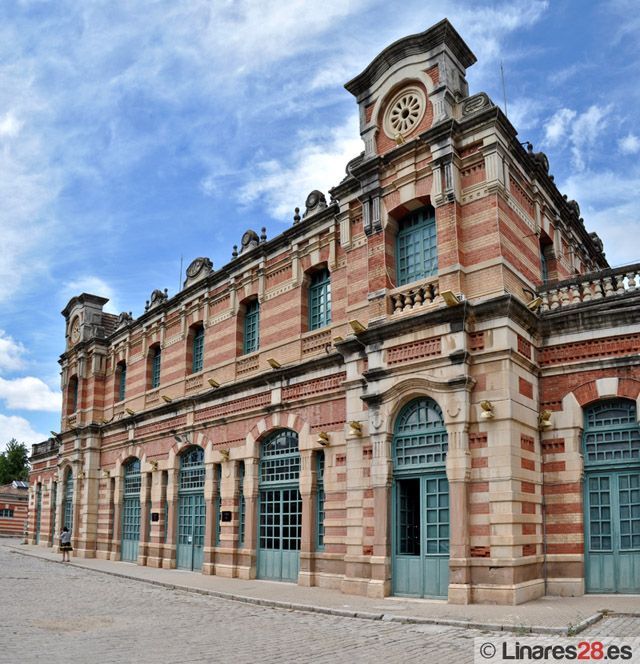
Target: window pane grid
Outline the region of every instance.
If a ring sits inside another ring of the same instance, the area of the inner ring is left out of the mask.
[[[140,502],[138,498],[125,498],[123,506],[123,512],[122,517],[123,521],[122,526],[122,538],[126,540],[131,540],[138,541],[140,533],[140,515],[141,513]]]
[[[244,484],[245,471],[244,462],[241,462],[239,466],[239,515],[238,519],[239,523],[238,530],[238,543],[240,547],[244,544],[245,526],[245,507]]]
[[[415,212],[401,222],[397,240],[397,269],[398,285],[402,285],[437,274],[438,265],[437,254],[437,239],[435,219],[432,209]]]
[[[640,473],[619,476],[619,498],[620,520],[620,550],[640,549]]]
[[[243,353],[245,354],[257,351],[259,347],[259,303],[257,300],[253,300],[247,307],[244,322],[243,349]]]
[[[118,400],[122,402],[125,398],[126,388],[126,364],[120,364],[118,374]]]
[[[192,357],[192,373],[200,372],[203,368],[204,335],[204,328],[199,326],[195,333],[193,338]]]
[[[324,470],[325,464],[325,457],[323,452],[317,452],[317,471],[316,504],[316,512],[317,548],[321,550],[324,549],[324,538],[325,528],[324,524],[325,514]]]
[[[190,490],[203,489],[205,477],[204,458],[204,452],[202,448],[196,447],[181,456],[180,465],[179,490]]]
[[[161,350],[157,347],[154,351],[154,354],[152,358],[151,387],[153,389],[159,387],[160,383],[161,354]]]
[[[63,526],[66,526],[72,533],[73,525],[73,496],[74,492],[73,481],[73,476],[71,472],[66,475],[65,486],[63,514],[64,521]]]
[[[135,496],[139,496],[141,485],[140,462],[137,458],[127,464],[125,467],[124,482],[124,490],[123,488],[124,495]]]
[[[426,531],[425,538],[426,554],[449,554],[449,498],[448,483],[446,478],[434,478],[426,480],[426,498],[425,515]]]
[[[220,519],[221,501],[221,466],[219,463],[216,467],[216,491],[214,501],[214,516],[215,538],[215,544],[217,547],[220,543],[221,527]]]
[[[590,477],[588,480],[589,502],[589,507],[590,511],[589,518],[590,530],[589,551],[612,551],[611,513],[610,490],[610,477]]]
[[[441,411],[437,404],[432,399],[420,399],[412,402],[401,411],[395,428],[394,443],[394,463],[396,470],[413,469],[420,467],[430,467],[445,465],[448,446],[448,437]]]
[[[636,421],[636,407],[632,401],[610,400],[593,405],[585,412],[585,423],[584,444],[585,462],[589,464],[608,463],[624,463],[640,461],[640,428]]]
[[[331,291],[330,276],[328,270],[323,270],[313,275],[309,289],[309,330],[321,328],[331,323]]]

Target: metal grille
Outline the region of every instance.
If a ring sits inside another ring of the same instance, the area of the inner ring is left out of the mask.
[[[239,523],[238,528],[238,542],[239,546],[242,546],[244,542],[245,530],[245,503],[244,488],[245,466],[242,460],[239,465],[239,509],[239,514],[238,519]]]
[[[257,351],[259,347],[259,304],[258,300],[254,300],[247,304],[244,321],[244,328],[243,351],[245,354]]]
[[[124,472],[124,485],[123,492],[125,496],[134,496],[139,498],[141,485],[140,464],[139,459],[133,459],[125,465]]]
[[[430,276],[436,275],[438,268],[437,243],[435,217],[433,208],[425,208],[413,213],[400,222],[400,230],[397,237],[397,274],[399,286]]]
[[[126,498],[123,502],[122,519],[122,540],[129,540],[138,541],[140,534],[140,518],[141,510],[139,498]]]
[[[193,447],[188,451],[180,456],[180,462],[179,491],[203,489],[205,477],[204,458],[204,450],[199,447]]]
[[[71,533],[73,529],[73,499],[74,495],[73,478],[73,473],[69,470],[66,475],[65,481],[63,513],[64,521],[63,526],[66,526]]]
[[[416,556],[420,555],[420,479],[400,480],[397,485],[398,497],[398,515],[399,519],[398,542],[398,554],[403,555],[411,555]]]
[[[425,398],[412,401],[402,409],[396,423],[394,439],[394,462],[396,471],[409,470],[420,468],[441,466],[445,464],[448,444],[448,438],[439,406],[431,398]]]
[[[589,507],[590,511],[589,518],[590,538],[589,547],[590,551],[608,551],[612,550],[610,478],[607,476],[602,477],[588,477]]]
[[[437,554],[444,554],[449,552],[449,498],[448,483],[446,477],[428,478],[426,482],[426,504],[425,511],[426,535],[425,539],[426,545],[426,553]]]
[[[584,452],[586,465],[608,463],[627,463],[631,461],[640,462],[640,428],[637,423],[635,402],[617,399],[600,402],[588,408],[585,413]]]
[[[122,402],[125,398],[126,386],[126,364],[121,363],[117,366],[119,367],[118,374],[118,400]]]
[[[620,520],[620,550],[640,549],[640,473],[619,475],[619,498]]]
[[[324,549],[324,540],[325,528],[324,524],[325,514],[325,503],[324,480],[325,456],[323,451],[317,452],[317,478],[316,497],[317,507],[316,511],[317,549]]]
[[[302,503],[298,489],[290,489],[262,490],[260,497],[261,502],[259,531],[260,541],[260,548],[265,549],[294,550],[300,550]]]
[[[315,273],[312,277],[309,289],[309,330],[321,328],[331,323],[331,287],[329,271],[325,269]]]
[[[196,330],[193,337],[192,356],[192,373],[200,372],[203,368],[204,335],[204,327],[200,326]]]
[[[297,482],[299,478],[300,466],[300,457],[298,449],[298,436],[293,430],[280,430],[265,440],[263,444],[260,465],[260,484],[277,484]]]
[[[178,511],[178,544],[189,545],[199,547],[204,545],[205,525],[206,517],[204,497],[203,494],[189,494],[180,497]]]
[[[155,347],[153,351],[151,373],[151,388],[154,389],[160,386],[160,382],[161,356],[161,351],[160,347]]]
[[[218,464],[215,471],[216,475],[216,490],[214,502],[214,512],[215,534],[215,546],[219,545],[220,541],[221,525],[220,520],[221,498],[221,465]]]

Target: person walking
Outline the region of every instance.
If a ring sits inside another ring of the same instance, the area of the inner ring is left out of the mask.
[[[61,533],[59,538],[60,544],[60,551],[62,554],[62,562],[70,562],[70,552],[72,551],[71,540],[71,534],[67,526],[64,526]]]

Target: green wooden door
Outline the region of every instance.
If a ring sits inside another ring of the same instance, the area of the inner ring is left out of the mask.
[[[41,483],[38,483],[36,489],[36,502],[35,525],[35,539],[36,545],[40,543],[41,520],[42,500],[42,487]]]
[[[609,473],[590,473],[586,478],[585,502],[587,515],[585,533],[587,546],[585,560],[586,592],[636,593],[640,591],[640,472],[611,472]]]
[[[584,452],[585,468],[584,501],[585,517],[585,585],[587,592],[602,593],[640,593],[640,428],[637,424],[635,402],[622,399],[616,399],[596,403],[585,410]]]
[[[302,521],[302,503],[298,484],[299,480],[300,462],[297,433],[289,430],[280,430],[266,439],[261,446],[258,536],[257,577],[264,579],[298,582]]]
[[[204,481],[205,477],[204,458],[204,450],[199,447],[192,447],[185,453],[181,455],[180,466],[177,533],[176,566],[181,569],[194,570],[202,570],[206,517],[206,507],[204,497]]]
[[[141,513],[140,502],[140,490],[141,486],[140,463],[139,459],[133,459],[125,465],[124,471],[122,517],[121,560],[131,562],[137,562],[140,536],[140,517]]]
[[[73,531],[73,500],[74,496],[73,475],[72,471],[69,469],[66,474],[65,479],[63,510],[63,522],[62,527],[67,527],[71,534]]]
[[[432,399],[420,398],[408,403],[399,414],[394,433],[394,487],[393,491],[392,578],[393,593],[401,596],[439,598],[447,596],[449,579],[449,488],[444,468],[447,448],[447,434],[438,405]]]

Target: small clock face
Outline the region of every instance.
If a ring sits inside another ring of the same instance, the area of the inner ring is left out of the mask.
[[[252,238],[252,235],[250,231],[246,231],[243,235],[241,240],[242,246],[247,246],[250,242]]]
[[[197,258],[190,264],[187,270],[187,277],[194,277],[198,274],[201,269],[203,265],[203,258]]]
[[[71,326],[71,339],[73,342],[77,342],[79,340],[80,336],[80,326],[79,319],[75,318]]]
[[[306,200],[306,207],[308,208],[312,208],[316,206],[318,204],[319,200],[318,194],[314,191],[309,194]]]

